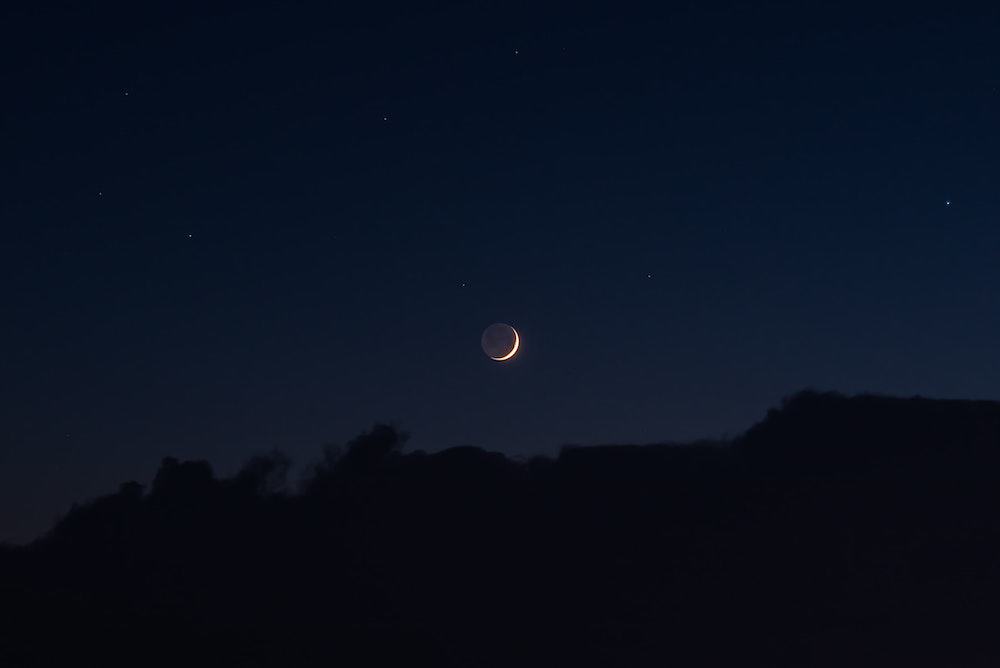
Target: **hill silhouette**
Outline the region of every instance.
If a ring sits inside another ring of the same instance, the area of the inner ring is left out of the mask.
[[[207,462],[164,460],[149,489],[128,481],[118,491],[74,508],[43,537],[27,547],[0,549],[0,665],[13,667],[82,665],[209,666],[688,666],[999,665],[1000,649],[992,630],[1000,612],[1000,403],[910,399],[801,392],[731,442],[566,448],[556,457],[521,461],[469,446],[432,453],[405,451],[406,434],[380,425],[339,449],[330,447],[300,486],[288,483],[289,460],[277,453],[254,458],[233,478],[218,479]]]

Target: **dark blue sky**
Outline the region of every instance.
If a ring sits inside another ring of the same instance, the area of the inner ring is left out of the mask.
[[[397,420],[423,449],[470,443],[514,453],[550,452],[565,442],[654,441],[739,433],[782,397],[801,387],[954,397],[999,397],[1000,207],[1000,19],[993,8],[841,3],[581,3],[388,2],[350,11],[329,3],[246,4],[158,3],[6,7],[0,16],[0,298],[3,308],[0,365],[0,539],[25,539],[69,505],[133,477],[146,481],[163,455],[205,458],[226,472],[250,455],[276,446],[306,464],[326,441],[343,441],[378,420]],[[496,320],[513,324],[522,333],[522,353],[506,366],[490,362],[478,347],[481,330]]]

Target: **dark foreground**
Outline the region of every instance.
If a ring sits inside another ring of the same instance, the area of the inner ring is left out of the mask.
[[[0,667],[53,666],[498,666],[1000,666],[1000,404],[801,394],[731,444],[566,449],[557,459],[517,462],[473,448],[403,455],[397,432],[379,427],[326,459],[300,491],[283,493],[281,457],[256,459],[234,479],[216,480],[206,463],[165,461],[148,492],[134,483],[70,513],[48,536],[28,548],[0,551]]]

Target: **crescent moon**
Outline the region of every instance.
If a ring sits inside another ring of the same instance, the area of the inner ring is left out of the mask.
[[[490,358],[496,361],[504,361],[508,360],[513,357],[516,353],[519,347],[519,334],[515,328],[511,327],[511,329],[515,335],[515,339],[514,344],[510,352],[505,355],[501,357],[492,357]]]

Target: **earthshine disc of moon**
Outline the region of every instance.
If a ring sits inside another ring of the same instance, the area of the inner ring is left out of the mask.
[[[492,360],[500,362],[509,360],[515,356],[520,346],[520,338],[518,333],[512,326],[502,323],[495,323],[484,330],[481,341],[482,349]]]

